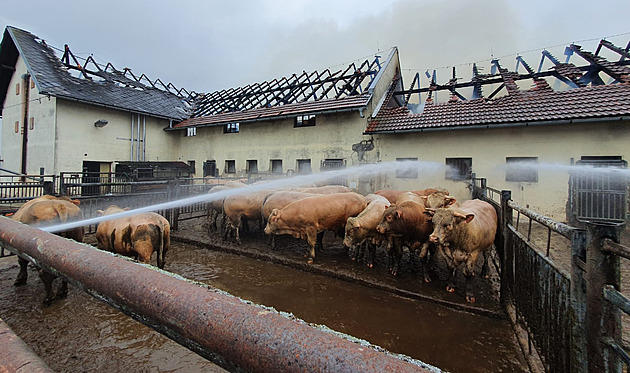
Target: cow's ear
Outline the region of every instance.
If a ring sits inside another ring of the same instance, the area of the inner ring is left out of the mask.
[[[97,216],[102,216],[104,213],[104,211],[99,209],[99,210],[96,211]]]
[[[435,209],[433,208],[425,208],[424,214],[428,216],[430,218],[432,218],[435,213]]]
[[[467,214],[465,219],[466,223],[470,223],[474,218],[475,215],[471,213],[469,214]]]
[[[76,206],[80,205],[80,200],[76,199],[72,200],[69,201],[76,205],[78,205]]]
[[[399,219],[402,218],[402,212],[400,210],[396,210],[396,215]]]
[[[124,211],[128,211],[131,209],[128,207],[126,207],[122,210]]]
[[[455,198],[451,196],[445,196],[445,206],[447,206],[447,207],[454,204],[456,202],[456,198]]]

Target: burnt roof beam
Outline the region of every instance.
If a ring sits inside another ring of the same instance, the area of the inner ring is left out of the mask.
[[[610,62],[603,58],[586,51],[582,51],[581,46],[573,44],[570,44],[569,49],[577,54],[593,66],[585,75],[589,75],[589,77],[584,79],[599,84],[604,84],[600,77],[594,75],[602,71],[617,81],[622,82],[630,82],[630,68],[627,67],[621,64],[617,64]]]

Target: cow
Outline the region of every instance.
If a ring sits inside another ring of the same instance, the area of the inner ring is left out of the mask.
[[[427,196],[433,193],[439,192],[443,192],[446,196],[450,193],[445,190],[440,190],[432,188],[428,188],[426,189],[411,191],[391,190],[387,189],[376,191],[375,194],[383,196],[388,199],[392,203],[396,203],[396,200],[403,194],[411,192],[419,196]]]
[[[208,203],[208,213],[207,217],[208,229],[208,233],[211,234],[219,229],[219,223],[224,230],[224,217],[225,219],[223,208],[225,197],[211,199]],[[217,185],[209,190],[208,194],[216,193],[235,188],[240,188],[248,186],[240,181],[229,181],[222,185]]]
[[[425,208],[421,198],[413,193],[408,193],[399,198],[396,203],[389,206],[384,212],[381,221],[377,226],[377,230],[388,237],[388,248],[390,260],[390,270],[393,275],[397,275],[402,255],[402,245],[408,246],[411,256],[419,249],[418,257],[421,259],[421,264],[423,268],[424,281],[430,282],[430,278],[428,272],[428,262],[429,236],[433,230],[430,219],[424,214]]]
[[[351,256],[353,260],[356,260],[360,254],[360,248],[366,245],[365,258],[367,266],[373,268],[374,256],[376,247],[381,245],[384,239],[384,235],[378,232],[376,228],[380,221],[385,210],[389,207],[390,203],[385,197],[374,194],[370,194],[365,197],[369,205],[357,216],[348,218],[345,226],[344,245],[351,248]]]
[[[312,193],[307,193],[291,190],[281,190],[272,193],[266,196],[262,204],[262,220],[263,225],[266,225],[268,219],[274,209],[281,209],[291,203],[298,200],[314,196]],[[269,243],[273,249],[275,247],[275,235],[271,233]]]
[[[342,236],[348,218],[359,215],[367,206],[367,201],[365,197],[353,192],[348,193],[337,193],[322,195],[318,195],[293,202],[281,209],[274,209],[270,215],[265,230],[265,234],[289,234],[296,238],[305,239],[310,247],[307,256],[309,265],[314,262],[318,234],[328,231],[332,231]]]
[[[223,208],[226,222],[226,228],[223,235],[223,239],[226,240],[231,237],[238,243],[240,243],[240,234],[241,228],[246,227],[247,221],[255,221],[259,223],[261,233],[262,231],[262,208],[263,202],[268,195],[272,194],[276,190],[268,189],[234,195],[226,197],[223,204]]]
[[[157,267],[163,270],[165,263],[165,257],[170,245],[170,223],[162,216],[153,212],[145,212],[104,221],[99,224],[96,231],[97,245],[99,249],[131,257],[141,262],[150,264],[153,251],[157,253]],[[121,213],[129,210],[129,208],[121,208],[115,205],[111,205],[105,210],[97,210],[98,216],[103,216]]]
[[[81,220],[83,217],[81,209],[78,206],[78,200],[71,200],[66,197],[57,197],[49,195],[45,195],[34,199],[24,204],[16,213],[11,216],[11,219],[29,225],[39,225],[43,223],[49,224],[62,223],[74,220]],[[63,280],[55,295],[53,291],[53,285],[54,275],[42,269],[39,269],[39,275],[44,285],[45,293],[44,304],[49,304],[56,298],[61,298],[67,296],[67,282]],[[20,286],[26,284],[28,275],[27,271],[28,261],[18,256],[18,261],[20,268],[18,275],[14,283],[15,286]],[[84,232],[83,227],[76,227],[56,234],[79,242],[83,241]]]
[[[431,217],[434,229],[430,236],[430,240],[438,245],[452,274],[446,289],[450,292],[455,292],[455,281],[454,272],[460,264],[465,263],[463,274],[466,280],[466,300],[470,303],[474,303],[476,299],[474,292],[472,280],[479,255],[490,250],[495,238],[497,227],[497,215],[493,206],[484,201],[475,199],[463,202],[459,207],[442,208],[426,210],[426,215]],[[482,274],[487,274],[488,262],[486,259],[483,266]]]

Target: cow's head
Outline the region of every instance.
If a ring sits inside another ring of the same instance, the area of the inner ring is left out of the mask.
[[[434,228],[433,232],[429,238],[431,242],[438,243],[447,247],[452,240],[454,233],[460,224],[466,224],[473,220],[475,214],[465,214],[460,211],[455,210],[451,208],[439,208],[434,210],[427,210],[425,213],[432,215],[431,221],[432,220]]]

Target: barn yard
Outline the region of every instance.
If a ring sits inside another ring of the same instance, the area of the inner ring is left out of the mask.
[[[328,233],[324,240],[324,251],[318,252],[315,264],[307,265],[303,256],[306,246],[305,242],[288,237],[279,237],[276,250],[270,249],[256,231],[244,236],[241,245],[223,242],[216,234],[208,235],[205,217],[182,222],[178,231],[173,232],[173,245],[168,255],[165,269],[227,291],[245,299],[291,313],[309,322],[325,325],[335,330],[361,338],[394,352],[407,355],[452,372],[509,372],[528,371],[508,320],[495,316],[501,314],[495,291],[496,273],[492,280],[478,279],[480,294],[474,308],[466,303],[463,294],[446,294],[443,282],[437,279],[431,284],[422,283],[416,268],[405,255],[400,273],[395,277],[388,273],[385,264],[385,254],[378,251],[374,269],[350,260],[339,239]],[[1,260],[0,279],[3,283],[0,311],[7,323],[56,371],[123,371],[221,371],[217,367],[157,333],[72,287],[67,299],[60,300],[48,307],[41,306],[42,287],[33,269],[28,285],[16,288],[11,285],[17,272],[15,256]],[[95,244],[94,235],[87,235],[86,242]]]

